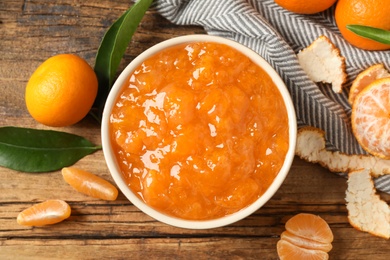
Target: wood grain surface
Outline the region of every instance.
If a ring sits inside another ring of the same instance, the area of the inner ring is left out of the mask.
[[[329,223],[334,235],[333,249],[330,253],[330,259],[390,259],[390,241],[355,230],[348,222],[344,197],[347,183],[345,179],[318,166],[296,158],[289,174],[281,188],[265,206],[244,220],[225,227],[207,230],[188,230],[168,226],[149,217],[132,205],[121,193],[116,201],[107,202],[91,198],[77,192],[64,182],[60,172],[33,174],[18,172],[0,167],[0,259],[195,259],[277,259],[276,244],[287,220],[299,212],[317,213]],[[0,126],[16,126],[40,129],[51,129],[36,122],[29,116],[24,103],[24,88],[31,74],[40,63],[51,56],[61,53],[76,53],[93,65],[97,49],[106,29],[132,4],[126,0],[62,0],[58,1],[40,0],[0,0]],[[120,65],[120,71],[135,57],[149,47],[163,40],[181,35],[205,33],[201,27],[178,26],[172,24],[154,12],[148,11],[137,31]],[[64,199],[72,206],[72,216],[61,223],[46,227],[25,227],[17,224],[16,217],[20,211],[33,204],[49,199]],[[100,126],[88,116],[82,122],[70,127],[54,129],[84,136],[95,144],[100,144]],[[80,160],[76,165],[113,182],[104,160],[102,150]],[[383,199],[390,203],[390,195],[380,194]]]

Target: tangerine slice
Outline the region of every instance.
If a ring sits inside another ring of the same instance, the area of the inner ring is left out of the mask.
[[[358,94],[353,104],[351,120],[353,132],[357,140],[364,150],[371,154],[383,159],[390,159],[390,78],[384,78],[382,79],[378,79],[371,83]]]
[[[294,235],[288,231],[284,231],[281,235],[281,239],[289,242],[293,244],[302,248],[310,249],[319,250],[326,252],[329,252],[332,248],[332,244],[330,243],[321,243],[313,240],[298,236]]]
[[[300,213],[289,219],[285,224],[286,230],[295,235],[301,237],[315,241],[321,243],[331,243],[333,240],[333,234],[329,226],[326,221],[319,216],[311,214],[304,213]]]
[[[302,248],[291,243],[285,240],[279,240],[277,244],[277,250],[280,260],[324,260],[329,259],[329,257],[328,253],[320,250]]]
[[[62,174],[65,181],[75,189],[80,192],[92,197],[97,198],[104,200],[112,200],[110,201],[116,200],[118,193],[117,188],[107,181],[98,176],[86,171],[72,167],[66,167],[62,169]]]
[[[66,219],[70,216],[71,212],[71,208],[65,201],[61,200],[47,200],[47,201],[40,203],[34,205],[24,210],[18,214],[17,219],[17,223],[21,225],[30,226],[41,226],[53,224],[60,222]]]
[[[376,64],[369,67],[363,71],[358,74],[358,75],[353,82],[350,89],[349,96],[348,100],[350,104],[352,104],[356,97],[364,88],[377,79],[388,77],[390,76],[390,74],[386,69],[383,64]]]
[[[287,221],[285,225],[286,231],[281,234],[281,238],[277,244],[277,251],[281,260],[286,259],[290,260],[295,259],[305,260],[306,259],[329,259],[328,253],[332,248],[331,242],[333,241],[333,234],[327,222],[320,217],[312,214],[301,213],[294,216]]]

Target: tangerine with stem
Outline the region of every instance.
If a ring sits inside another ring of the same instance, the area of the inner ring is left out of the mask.
[[[367,50],[383,50],[390,49],[390,45],[377,42],[373,40],[362,37],[348,30],[346,26],[349,25],[361,25],[373,27],[386,30],[390,30],[390,4],[384,4],[384,0],[338,0],[335,11],[335,20],[340,32],[346,41],[356,47]]]

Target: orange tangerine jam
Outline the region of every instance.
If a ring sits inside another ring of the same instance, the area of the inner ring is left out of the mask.
[[[208,42],[200,42],[178,45],[160,52],[144,61],[129,77],[115,103],[110,118],[110,136],[114,152],[123,175],[132,191],[153,208],[168,215],[190,220],[205,220],[218,218],[240,210],[257,200],[269,187],[281,168],[289,147],[288,137],[289,132],[287,111],[280,92],[266,72],[241,53],[226,45]]]

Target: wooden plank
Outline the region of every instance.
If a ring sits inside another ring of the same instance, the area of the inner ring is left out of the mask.
[[[4,259],[100,259],[104,258],[123,259],[143,259],[147,258],[156,259],[277,259],[276,247],[274,245],[278,242],[278,237],[263,238],[217,237],[198,238],[179,238],[175,237],[157,238],[132,238],[118,239],[112,238],[102,239],[66,239],[62,240],[54,239],[14,239],[1,242],[0,256]],[[335,240],[334,246],[330,254],[330,259],[354,259],[358,260],[371,259],[388,259],[390,251],[382,242],[380,247],[375,239],[369,240],[363,236],[360,243],[347,239],[342,244]],[[377,253],[371,255],[367,248]]]

